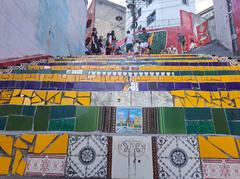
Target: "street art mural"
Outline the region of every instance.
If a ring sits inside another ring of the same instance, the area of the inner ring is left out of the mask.
[[[238,50],[240,54],[240,1],[238,0],[232,0],[232,11],[234,24],[236,32],[238,44]]]

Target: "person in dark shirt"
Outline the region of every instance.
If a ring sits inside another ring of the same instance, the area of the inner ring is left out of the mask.
[[[149,48],[149,44],[148,40],[149,38],[149,34],[147,33],[145,28],[142,28],[141,41],[140,45],[141,51],[140,49],[140,54],[142,54]]]
[[[181,45],[182,53],[184,53],[185,49],[185,44],[186,40],[184,34],[180,33],[178,33],[178,41],[179,41]]]
[[[117,39],[115,33],[115,31],[112,31],[111,34],[111,47],[112,47],[111,51],[112,49],[111,54],[114,55],[115,54],[116,48]]]
[[[111,55],[112,50],[111,39],[111,33],[109,33],[107,34],[106,43],[106,55]]]
[[[92,40],[91,49],[94,54],[100,54],[101,52],[100,47],[99,40],[97,32],[97,29],[95,28],[93,28],[92,36]]]

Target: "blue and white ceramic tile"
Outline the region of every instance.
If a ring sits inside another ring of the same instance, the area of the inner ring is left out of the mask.
[[[69,177],[78,177],[87,178],[91,177],[102,178],[106,178],[107,174],[107,137],[103,136],[71,136],[69,139],[69,145],[67,163],[66,171],[66,175]]]
[[[199,157],[198,146],[197,138],[192,136],[188,137],[167,136],[159,136],[161,137],[157,137],[157,150],[158,166],[158,170],[159,178],[174,179],[184,179],[188,178],[195,179],[201,179],[202,177],[202,173],[200,165],[200,161]]]

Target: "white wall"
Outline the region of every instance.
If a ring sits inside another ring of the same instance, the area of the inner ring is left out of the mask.
[[[28,55],[39,54],[62,55],[69,55],[70,53],[73,55],[82,54],[84,51],[84,45],[86,30],[86,23],[87,5],[85,0],[12,0],[0,0],[0,59],[14,57],[18,57]]]
[[[176,0],[172,1],[168,0],[153,0],[153,2],[148,6],[146,6],[146,2],[144,2],[141,0],[137,0],[137,4],[139,4],[142,9],[142,14],[140,18],[138,20],[138,24],[143,26],[142,27],[152,28],[165,27],[176,26],[180,25],[180,10],[184,10],[190,12],[196,13],[196,7],[195,0],[189,0],[189,4],[187,5],[183,4],[181,0]],[[155,10],[156,10],[156,22],[154,22],[148,27],[146,21],[147,17]],[[132,18],[130,18],[131,14],[128,10],[127,17],[127,27],[129,30],[129,24],[131,24]],[[140,7],[136,8],[139,9],[139,8]]]
[[[216,32],[217,40],[223,45],[227,48],[232,51],[233,50],[232,43],[230,28],[229,18],[228,14],[227,1],[225,0],[214,0],[214,10],[215,16]]]

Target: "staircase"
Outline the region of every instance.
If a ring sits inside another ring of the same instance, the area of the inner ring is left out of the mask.
[[[110,56],[48,57],[41,58],[31,61],[20,61],[20,66],[15,58],[13,63],[5,62],[8,68],[0,70],[0,175],[5,176],[48,177],[112,178],[161,179],[193,179],[210,178],[215,179],[224,178],[239,179],[240,172],[240,66],[236,60],[228,58],[196,55],[153,55],[140,57]]]

